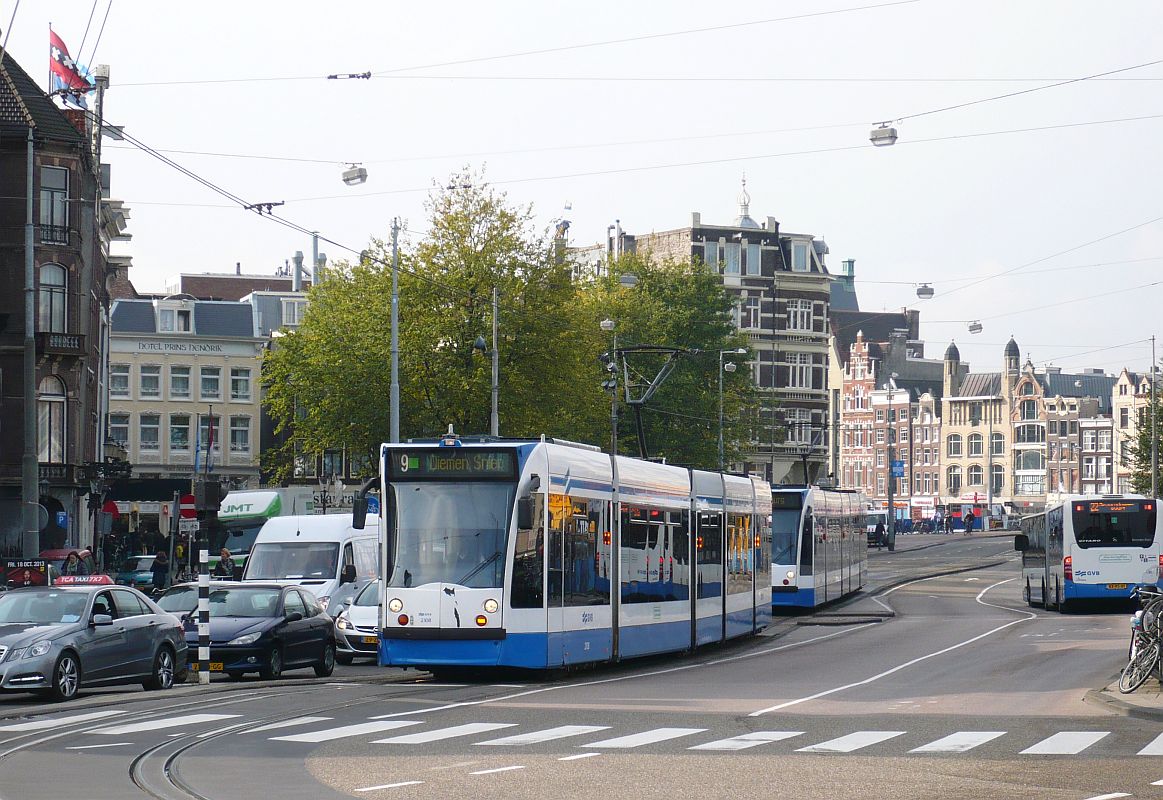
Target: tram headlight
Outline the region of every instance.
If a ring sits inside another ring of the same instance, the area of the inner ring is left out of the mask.
[[[403,608],[403,602],[398,598],[392,598],[389,602],[388,607],[389,611],[393,613],[399,613]]]
[[[490,614],[496,613],[498,611],[499,605],[495,599],[490,598],[484,601],[483,606],[484,611]]]
[[[793,570],[788,570],[786,573],[786,578],[792,581],[795,577],[795,571]]]

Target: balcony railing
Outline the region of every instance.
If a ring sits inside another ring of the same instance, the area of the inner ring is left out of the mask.
[[[81,357],[86,356],[85,334],[46,332],[37,332],[37,351],[39,355],[51,355]]]
[[[46,225],[42,224],[40,226],[40,239],[42,243],[66,245],[69,244],[69,227],[56,225]]]

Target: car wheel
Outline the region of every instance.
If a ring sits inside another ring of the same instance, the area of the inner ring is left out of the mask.
[[[227,677],[231,680],[238,680],[243,679],[244,673],[236,671],[227,671]]]
[[[168,646],[164,646],[159,649],[154,658],[152,675],[149,679],[143,682],[143,687],[147,690],[166,690],[172,688],[175,674],[174,657]]]
[[[336,652],[334,643],[330,641],[326,642],[319,662],[313,666],[316,677],[328,677],[333,673],[336,660]]]
[[[349,665],[353,663],[354,657],[351,653],[336,651],[335,656],[336,662],[341,665]]]
[[[269,657],[268,664],[260,670],[260,676],[265,680],[276,680],[281,677],[283,669],[283,654],[280,646],[276,645],[272,647]]]
[[[54,667],[52,675],[52,686],[48,691],[49,697],[55,701],[67,701],[76,697],[81,681],[81,668],[79,659],[72,651],[65,651],[58,659]]]

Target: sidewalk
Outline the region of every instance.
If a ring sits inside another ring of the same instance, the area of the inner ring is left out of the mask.
[[[1102,706],[1115,713],[1137,718],[1151,720],[1163,720],[1163,686],[1156,677],[1151,677],[1132,694],[1121,694],[1118,689],[1117,675],[1108,685],[1099,689],[1090,690],[1085,697],[1086,702]]]

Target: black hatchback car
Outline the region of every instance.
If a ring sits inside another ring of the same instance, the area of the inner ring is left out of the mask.
[[[257,671],[263,679],[276,679],[287,669],[312,667],[319,678],[331,675],[335,664],[335,646],[333,622],[310,592],[295,586],[255,583],[215,585],[210,592],[210,671],[224,673],[233,678]],[[193,599],[193,607],[184,617],[189,663],[191,670],[198,670],[198,639],[195,591],[189,594],[189,585],[174,587]]]

